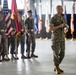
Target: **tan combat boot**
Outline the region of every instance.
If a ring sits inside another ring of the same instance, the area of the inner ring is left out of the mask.
[[[56,74],[60,74],[61,73],[59,68],[60,67],[56,66],[55,65],[54,70],[56,73]]]
[[[57,74],[63,73],[64,71],[57,66],[56,67],[55,65],[54,70],[56,73]]]

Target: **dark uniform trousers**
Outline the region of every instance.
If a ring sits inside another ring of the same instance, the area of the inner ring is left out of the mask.
[[[25,46],[25,35],[23,35],[25,34],[21,35],[21,54],[23,55],[24,54]]]
[[[0,54],[2,54],[2,58],[4,58],[6,51],[6,38],[5,31],[7,28],[5,21],[3,20],[4,19],[0,20],[0,35],[2,36],[1,45],[2,49],[2,53]],[[1,13],[0,15],[1,17]]]
[[[21,34],[19,34],[17,41],[17,49],[19,45],[20,42],[21,48],[21,54],[24,55],[25,45],[25,34],[23,33]]]
[[[0,32],[1,37],[2,35],[1,44],[1,54],[3,58],[4,58],[6,51],[6,39],[5,32]]]
[[[33,31],[30,31],[29,34],[31,35],[26,34],[26,47],[27,45],[26,52],[29,53],[30,53],[30,50],[31,48],[31,52],[34,53],[35,49],[35,44],[36,46],[35,41],[35,35]]]
[[[13,54],[14,54],[15,48],[15,34],[11,35],[13,36],[8,37],[8,49],[10,45],[10,53]]]

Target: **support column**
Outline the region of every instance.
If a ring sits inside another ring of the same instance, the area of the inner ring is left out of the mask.
[[[63,0],[61,0],[62,8],[64,4]]]
[[[0,6],[1,4],[1,0],[0,1]]]
[[[52,0],[50,0],[50,15],[52,12]]]
[[[1,0],[0,1],[0,12],[1,10]]]

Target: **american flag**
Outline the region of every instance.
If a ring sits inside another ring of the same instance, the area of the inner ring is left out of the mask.
[[[8,8],[8,4],[7,0],[4,0],[3,6],[3,10],[2,11],[4,15],[4,19],[6,23],[7,26],[6,35],[8,37],[12,35],[12,31],[13,29],[12,28],[10,16],[11,16],[10,12]]]

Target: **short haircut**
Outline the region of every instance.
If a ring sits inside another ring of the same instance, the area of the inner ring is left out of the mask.
[[[57,8],[58,10],[59,7],[63,7],[61,5],[57,5],[56,9]]]

